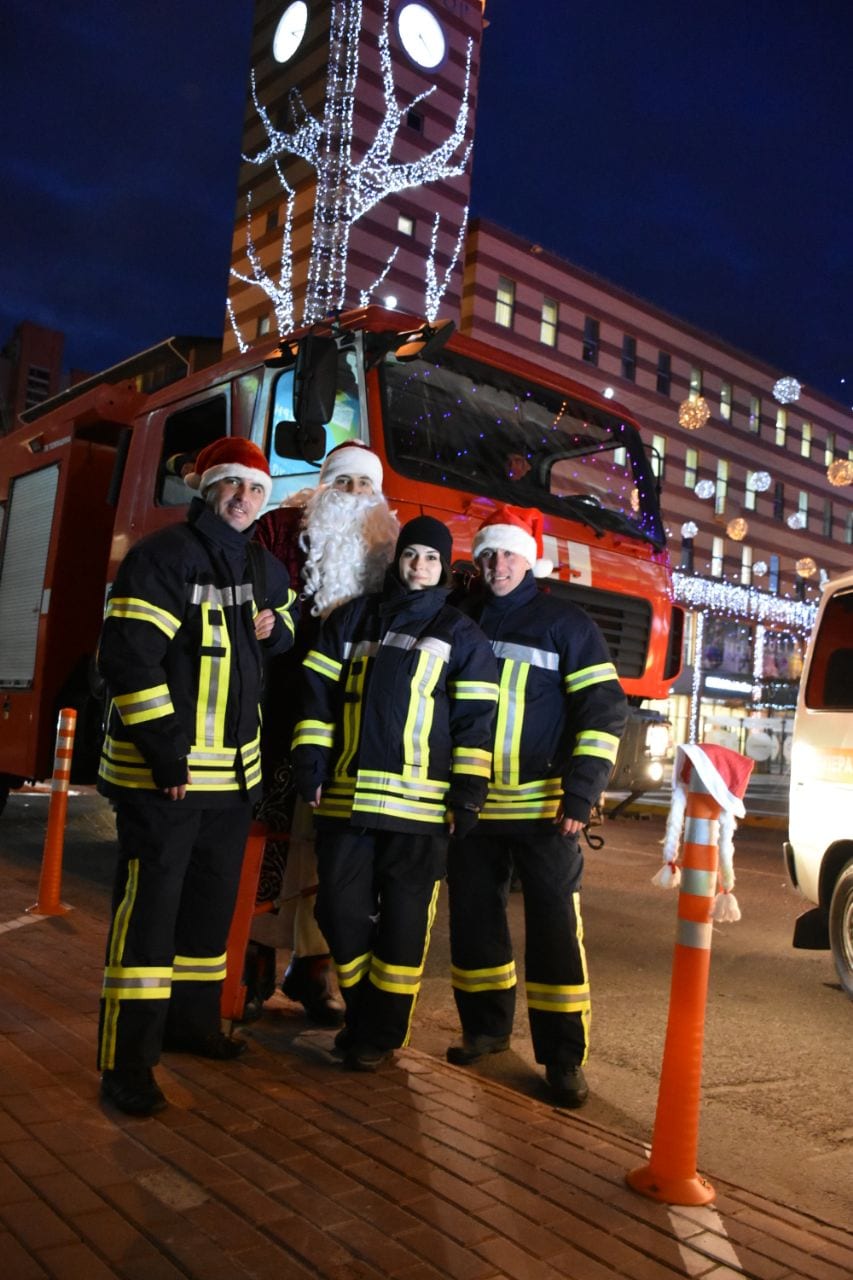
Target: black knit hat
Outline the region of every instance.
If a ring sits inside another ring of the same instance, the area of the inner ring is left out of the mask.
[[[450,568],[452,557],[452,535],[443,523],[433,517],[422,515],[410,520],[402,527],[397,541],[394,558],[395,568],[404,549],[409,546],[420,545],[430,547],[439,553],[443,568],[442,583],[446,584],[450,578]]]

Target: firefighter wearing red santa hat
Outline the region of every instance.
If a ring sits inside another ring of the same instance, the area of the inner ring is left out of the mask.
[[[166,1105],[152,1072],[163,1048],[223,1059],[236,1057],[246,1043],[222,1034],[219,1011],[227,939],[251,814],[261,783],[259,739],[262,655],[285,652],[293,643],[297,605],[284,568],[267,552],[250,546],[250,531],[272,488],[269,467],[262,450],[247,440],[225,436],[201,450],[186,483],[198,491],[185,522],[153,533],[133,546],[120,566],[107,605],[97,661],[109,693],[109,712],[98,787],[115,805],[119,851],[101,1005],[99,1052],[102,1098],[127,1113],[148,1114]]]
[[[561,1106],[580,1107],[589,1095],[583,1071],[588,1051],[590,996],[579,899],[583,864],[578,837],[609,777],[626,720],[626,700],[600,630],[581,608],[539,590],[535,578],[550,576],[553,566],[542,558],[542,516],[535,510],[504,506],[492,514],[476,533],[472,549],[485,589],[462,606],[484,631],[499,662],[500,678],[492,777],[476,829],[465,840],[452,842],[448,863],[453,989],[463,1031],[461,1042],[448,1048],[448,1060],[462,1066],[509,1047],[515,1009],[516,973],[506,915],[507,896],[514,868],[523,889],[526,931],[525,980],[530,1026],[536,1061],[544,1065],[553,1098]]]

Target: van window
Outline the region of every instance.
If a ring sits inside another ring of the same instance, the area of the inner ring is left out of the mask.
[[[228,433],[228,402],[226,394],[218,394],[171,414],[165,421],[160,465],[158,471],[156,502],[162,506],[178,506],[188,504],[194,493],[184,484],[183,475],[192,469],[197,454],[203,447]]]
[[[822,615],[818,632],[815,638],[804,704],[810,709],[817,710],[849,711],[853,709],[853,588],[839,589],[827,602]]]

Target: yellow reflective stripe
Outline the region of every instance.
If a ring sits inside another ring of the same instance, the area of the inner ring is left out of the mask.
[[[174,964],[173,977],[174,981],[223,981],[226,975],[226,953],[213,957],[196,957],[174,956]]]
[[[291,636],[295,635],[295,626],[293,618],[290,611],[296,598],[295,593],[289,588],[286,601],[283,605],[278,606],[274,609],[274,613],[278,616]]]
[[[139,871],[139,858],[131,858],[128,862],[125,892],[114,914],[107,957],[107,968],[117,968],[123,955],[130,921],[138,889]],[[112,1069],[115,1065],[117,1027],[120,1008],[119,992],[105,998],[99,1058],[102,1069]]]
[[[531,666],[504,658],[500,675],[500,694],[497,714],[494,759],[495,780],[506,785],[515,785],[519,782],[520,764],[520,743],[524,717],[525,689]]]
[[[343,988],[349,988],[358,984],[369,971],[371,960],[371,953],[365,953],[344,964],[335,964],[339,985]]]
[[[174,710],[168,685],[162,684],[131,693],[115,696],[112,701],[125,725],[140,723],[172,714]]]
[[[514,961],[507,962],[507,964],[495,967],[467,970],[451,965],[451,980],[453,988],[462,991],[473,993],[491,990],[505,990],[514,987],[518,981]]]
[[[292,746],[313,745],[332,748],[334,740],[334,724],[315,720],[304,720],[297,723],[295,727]]]
[[[471,747],[454,747],[452,754],[452,767],[454,772],[489,778],[491,773],[492,756],[491,752]]]
[[[508,787],[495,783],[489,786],[488,796],[491,801],[508,802],[518,798],[529,800],[530,799],[550,798],[562,794],[562,779],[557,777],[548,779],[534,780]]]
[[[413,997],[419,993],[424,966],[412,967],[386,964],[373,954],[370,968],[369,979],[372,985],[391,994]]]
[[[108,966],[105,970],[102,991],[104,997],[116,1000],[127,999],[169,999],[172,982],[172,968],[125,968],[121,966]]]
[[[567,693],[574,693],[593,685],[610,681],[617,681],[618,677],[615,667],[612,663],[608,662],[580,669],[565,676],[564,682]]]
[[[345,687],[346,698],[344,703],[343,718],[343,747],[334,769],[335,775],[348,773],[359,744],[363,693],[369,663],[365,660],[359,663],[358,670],[349,669]]]
[[[230,679],[230,661],[231,643],[226,624],[224,607],[202,601],[200,608],[202,627],[202,649],[199,666],[199,687],[196,711],[196,743],[208,747],[221,747],[224,739],[226,706]],[[205,653],[205,649],[218,651]]]
[[[425,778],[416,778],[395,774],[369,770],[358,770],[358,790],[381,790],[394,789],[406,795],[413,795],[442,801],[446,794],[448,785],[446,781],[434,782]]]
[[[573,1013],[584,1012],[590,1008],[590,993],[588,985],[574,986],[562,986],[528,982],[525,984],[528,1007],[546,1012],[563,1013]]]
[[[420,967],[423,971],[429,950],[432,931],[437,913],[441,881],[435,881],[427,915],[427,920]],[[414,997],[410,1002],[407,1026],[402,1048],[408,1046],[410,1038],[412,1021],[417,1001]]]
[[[365,794],[357,792],[352,805],[352,816],[354,820],[359,814],[381,815],[437,824],[444,824],[444,805],[421,802],[415,799],[406,799],[389,796]],[[320,813],[324,812],[321,804]]]
[[[325,677],[336,681],[340,678],[343,667],[342,663],[312,648],[305,657],[303,665],[307,668]]]
[[[147,622],[157,627],[170,639],[174,637],[181,625],[181,620],[174,615],[142,599],[130,597],[119,597],[108,600],[104,619],[129,620]]]
[[[445,664],[436,655],[426,651],[421,651],[411,683],[409,705],[402,734],[403,757],[412,770],[429,770],[429,740],[434,718],[433,694]]]
[[[497,701],[499,694],[499,689],[497,684],[490,682],[463,680],[449,681],[449,688],[451,695],[460,700],[474,700]]]
[[[592,730],[578,732],[575,748],[573,750],[573,756],[580,756],[587,755],[605,759],[611,763],[615,761],[619,745],[619,738],[614,735]]]

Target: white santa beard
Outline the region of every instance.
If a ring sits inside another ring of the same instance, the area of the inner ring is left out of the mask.
[[[360,595],[377,590],[381,587],[385,571],[392,559],[400,526],[382,494],[352,494],[324,485],[312,495],[306,504],[300,543],[308,554],[301,574],[306,584],[306,595],[313,596],[311,615],[325,617],[334,608]]]

